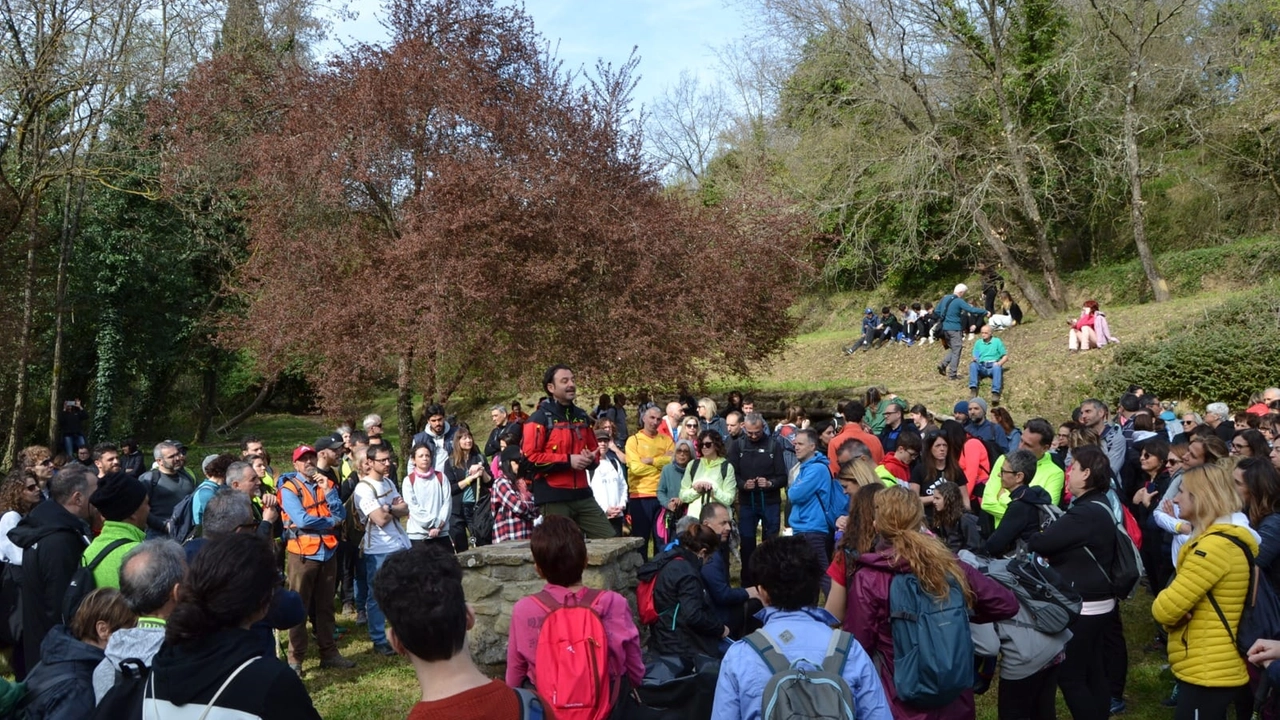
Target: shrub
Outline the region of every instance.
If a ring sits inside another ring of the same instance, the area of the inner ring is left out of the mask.
[[[1099,373],[1098,386],[1101,397],[1117,397],[1130,384],[1137,384],[1162,398],[1178,398],[1200,403],[1222,401],[1237,407],[1247,402],[1251,393],[1276,383],[1275,353],[1280,346],[1280,288],[1269,286],[1261,290],[1235,298],[1207,311],[1201,316],[1173,323],[1156,339],[1118,346],[1110,366]]]

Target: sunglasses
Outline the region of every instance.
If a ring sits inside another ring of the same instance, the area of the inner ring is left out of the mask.
[[[705,449],[714,447],[714,443],[708,441],[699,443],[699,447]]]

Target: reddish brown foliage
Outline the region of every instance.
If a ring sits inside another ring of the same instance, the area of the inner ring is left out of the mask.
[[[253,60],[222,57],[201,68],[158,118],[177,189],[197,175],[232,176],[244,195],[252,251],[234,284],[249,299],[247,317],[228,323],[227,340],[252,347],[267,371],[304,357],[326,400],[333,406],[373,381],[393,376],[397,359],[412,356],[412,383],[429,395],[449,394],[456,386],[492,387],[517,378],[527,384],[550,362],[567,362],[598,384],[659,384],[703,376],[709,370],[738,372],[777,351],[793,327],[784,310],[799,270],[786,253],[798,226],[765,195],[709,212],[664,195],[624,120],[630,67],[580,90],[539,50],[541,41],[523,13],[485,0],[398,1],[390,7],[394,39],[388,47],[360,45],[315,72],[285,67],[266,73]]]

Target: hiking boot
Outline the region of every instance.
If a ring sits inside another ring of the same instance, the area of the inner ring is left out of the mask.
[[[377,643],[373,645],[374,652],[384,656],[395,656],[397,653],[388,643]]]
[[[999,405],[1000,403],[1001,394],[999,393],[993,392],[991,398],[991,404],[993,407]]]
[[[1109,714],[1114,716],[1125,712],[1126,708],[1126,702],[1121,698],[1111,698],[1110,705]]]
[[[360,610],[356,612],[355,621],[358,624],[367,624],[367,614],[364,610]]]
[[[942,365],[937,365],[936,368],[939,375],[946,375],[946,368]]]
[[[319,666],[323,669],[350,669],[356,667],[356,663],[349,659],[345,658],[340,655],[334,655],[330,657],[321,659]]]
[[[350,616],[355,614],[355,608],[353,602],[345,602],[342,607],[342,614],[345,616]]]
[[[970,387],[970,399],[978,398],[978,391],[976,387]]]
[[[303,667],[301,663],[289,663],[289,668],[293,671],[301,678],[304,674]]]

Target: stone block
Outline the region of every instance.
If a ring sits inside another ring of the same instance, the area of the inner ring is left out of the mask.
[[[489,577],[503,583],[528,581],[537,579],[537,574],[531,559],[528,564],[518,565],[500,565],[487,568]]]
[[[491,596],[498,592],[502,587],[502,583],[494,580],[480,572],[463,572],[462,585],[465,597],[468,602],[475,603]]]
[[[624,554],[638,549],[642,543],[641,538],[625,537],[587,541],[588,566],[598,566],[613,562]]]

